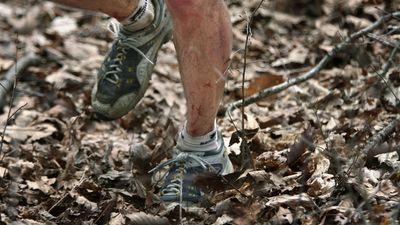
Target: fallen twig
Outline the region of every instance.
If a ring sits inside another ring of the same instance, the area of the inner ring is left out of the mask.
[[[380,154],[384,154],[388,153],[397,152],[400,156],[400,145],[394,146],[390,145],[387,141],[381,144],[376,146],[369,150],[367,157],[367,163],[372,160],[374,159],[374,157]]]
[[[378,146],[383,143],[390,134],[394,132],[395,129],[399,122],[400,116],[397,116],[395,120],[394,120],[386,127],[380,131],[377,135],[378,136],[373,137],[372,141],[368,143],[362,151],[361,154],[361,160],[366,160],[367,157],[371,155],[373,148]],[[376,73],[380,78],[382,83],[384,83],[385,87],[389,89],[389,90],[396,99],[399,104],[400,100],[391,86],[386,79],[388,72],[393,65],[395,60],[394,59],[396,55],[400,49],[400,42],[398,42],[395,46],[393,50],[391,52],[389,57],[383,67],[382,71],[380,72],[377,71]]]
[[[14,85],[15,80],[21,75],[23,71],[25,71],[28,67],[32,66],[37,65],[41,62],[41,57],[33,53],[28,53],[28,54],[24,56],[20,59],[18,59],[18,63],[16,63],[9,69],[5,75],[5,79],[1,80],[0,83],[0,109],[1,109],[6,105],[7,101],[7,95],[12,89]]]
[[[372,151],[374,148],[380,145],[385,142],[390,135],[396,130],[396,128],[400,123],[400,115],[397,115],[387,126],[376,134],[376,135],[372,137],[371,141],[367,143],[367,144],[360,152],[358,156],[358,162],[355,163],[358,164],[354,167],[356,168],[363,168],[366,163],[368,156]]]
[[[366,35],[368,36],[366,37],[368,37],[386,46],[387,47],[391,48],[395,48],[396,46],[397,45],[393,42],[389,40],[383,38],[383,37],[370,33]]]
[[[380,145],[385,142],[389,135],[391,135],[395,130],[400,121],[400,115],[396,115],[396,118],[387,126],[375,135],[360,152],[359,152],[348,170],[348,173],[354,169],[352,168],[359,169],[358,173],[360,174],[360,178],[363,178],[361,170],[364,166],[371,155],[374,149]],[[400,102],[399,98],[393,90],[390,85],[386,80],[387,73],[394,64],[394,59],[396,55],[400,49],[400,41],[396,46],[391,52],[385,64],[384,64],[381,72],[377,71],[376,73],[380,78],[381,82],[385,84],[385,85],[391,92],[398,102]]]
[[[32,65],[36,65],[40,63],[41,59],[39,56],[33,53],[29,53],[20,60],[16,59],[14,64],[8,71],[5,76],[4,80],[0,81],[0,109],[2,109],[6,103],[7,95],[8,92],[12,91],[11,98],[9,104],[9,108],[6,123],[5,121],[4,127],[1,134],[0,151],[0,162],[2,162],[4,157],[2,153],[5,134],[9,120],[25,106],[25,105],[19,108],[13,113],[11,113],[14,99],[18,76],[27,68]],[[17,53],[16,55],[18,55],[18,51]]]
[[[255,15],[262,5],[264,1],[265,0],[261,0],[254,11],[252,13],[248,22],[246,26],[246,36],[244,52],[243,68],[242,73],[242,85],[241,90],[242,94],[242,104],[245,101],[244,95],[245,87],[245,79],[247,68],[247,61],[248,49],[250,38],[250,37],[252,34],[251,27],[253,23],[254,17]],[[242,105],[242,131],[244,131],[244,108],[244,104],[243,104]],[[241,135],[244,136],[245,136],[245,134]]]
[[[327,53],[321,61],[314,67],[310,70],[304,74],[294,79],[290,79],[283,83],[273,87],[265,89],[258,93],[252,95],[244,99],[233,102],[229,104],[220,111],[220,114],[224,114],[228,111],[230,112],[237,108],[243,107],[249,105],[258,101],[270,95],[278,93],[292,86],[303,82],[308,80],[313,77],[325,67],[332,59],[336,55],[354,41],[359,38],[367,34],[381,26],[383,24],[392,19],[400,16],[400,11],[399,11],[383,16],[378,20],[369,26],[353,34],[348,37],[342,42],[335,46],[331,51]]]
[[[386,86],[385,87],[389,89],[389,90],[395,98],[397,102],[396,101],[396,106],[400,101],[399,97],[398,97],[390,84],[389,85],[388,78],[388,73],[390,69],[393,65],[395,60],[394,59],[397,53],[399,52],[400,48],[400,41],[399,41],[395,48],[392,51],[388,59],[384,65],[382,71],[380,72],[377,71],[376,73],[379,77],[381,82],[382,83]]]
[[[242,104],[242,120],[241,122],[242,132],[239,133],[241,137],[242,141],[240,146],[241,154],[240,153],[241,159],[241,165],[242,163],[241,169],[243,170],[254,167],[254,163],[251,156],[250,150],[248,146],[247,140],[245,132],[245,121],[244,104]],[[249,21],[246,26],[246,37],[244,53],[244,58],[243,65],[244,63],[242,74],[242,103],[244,102],[245,98],[244,99],[245,84],[245,80],[247,68],[247,61],[248,49],[250,38],[252,34],[251,27],[253,23],[254,17],[257,12],[261,7],[264,2],[264,0],[260,0],[260,1],[257,6],[252,13],[250,17]],[[230,117],[231,119],[231,114]]]
[[[389,58],[388,59],[384,65],[382,71],[379,75],[380,75],[382,79],[386,79],[387,75],[387,74],[389,70],[393,65],[395,60],[394,59],[396,55],[400,49],[400,41],[396,44],[395,44],[394,48],[390,54]]]
[[[400,115],[397,115],[395,119],[391,122],[383,129],[374,136],[361,151],[359,155],[359,163],[360,167],[357,166],[357,168],[362,168],[365,164],[366,160],[368,156],[372,152],[374,148],[380,145],[386,141],[389,136],[393,133],[400,122]]]

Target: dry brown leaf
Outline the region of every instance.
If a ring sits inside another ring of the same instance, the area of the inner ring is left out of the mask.
[[[279,67],[286,66],[290,64],[303,64],[305,63],[308,56],[309,50],[303,46],[299,46],[290,51],[290,52],[288,56],[284,58],[281,58],[271,63],[271,66],[274,67]]]
[[[322,210],[321,215],[322,220],[321,224],[338,224],[342,225],[351,224],[356,224],[360,222],[361,218],[357,211],[353,207],[349,208],[340,206],[332,206]]]
[[[0,71],[9,69],[14,63],[14,61],[13,60],[9,60],[0,58]],[[0,9],[1,11],[1,6]]]
[[[269,200],[266,205],[274,207],[278,207],[284,205],[291,206],[289,207],[295,208],[300,205],[306,208],[313,209],[316,207],[316,206],[312,198],[308,195],[304,193],[297,195],[283,195],[271,197],[270,196]]]
[[[335,37],[340,34],[340,35],[345,36],[346,36],[346,32],[345,32],[338,27],[337,25],[329,24],[330,23],[325,23],[322,21],[318,20],[316,23],[316,25],[317,29],[321,31],[323,35],[327,36],[331,38]]]
[[[8,169],[3,167],[0,167],[0,178],[4,178],[8,173]]]
[[[69,73],[63,69],[62,69],[53,73],[46,77],[46,81],[52,84],[54,84],[55,88],[60,89],[66,88],[69,85],[78,85],[82,83],[84,81],[79,77],[75,76],[70,73]]]
[[[82,196],[77,196],[75,201],[76,201],[77,204],[81,205],[88,210],[92,212],[94,212],[98,211],[98,207],[97,203],[90,201],[86,198]]]
[[[138,213],[134,213],[126,215],[127,220],[129,221],[128,224],[133,225],[169,225],[169,222],[167,218],[154,215],[147,214],[143,212],[136,212]]]
[[[255,78],[251,80],[249,85],[245,88],[244,93],[245,97],[247,97],[267,88],[272,87],[279,84],[284,82],[284,78],[283,76],[269,73],[267,73]],[[239,92],[239,96],[241,97],[241,92]]]
[[[9,18],[11,18],[13,13],[13,9],[10,5],[2,3],[0,3],[0,17]]]
[[[262,51],[264,50],[264,46],[262,41],[252,38],[250,42],[248,47],[250,48],[248,49],[254,49]],[[247,35],[240,31],[241,30],[234,29],[233,32],[234,38],[235,38],[244,42],[246,41]]]
[[[291,146],[287,156],[287,164],[290,165],[296,162],[305,152],[308,146],[309,147],[314,141],[314,129],[310,128],[306,130],[303,133],[295,143]]]
[[[384,164],[385,164],[390,167],[394,169],[395,170],[399,170],[400,168],[400,158],[398,153],[396,152],[388,152],[390,153],[385,153],[377,155],[374,157],[378,159],[379,163]]]
[[[372,208],[373,213],[370,213],[369,216],[370,220],[377,224],[382,225],[390,225],[394,222],[391,217],[386,210],[385,205],[382,205],[381,204],[373,206],[373,210]]]
[[[364,28],[370,26],[372,22],[369,20],[363,18],[357,17],[350,15],[349,14],[346,18],[346,20],[348,23],[352,23],[353,24],[358,28]]]
[[[85,43],[78,42],[75,38],[69,38],[64,41],[65,49],[66,53],[70,56],[77,60],[86,60],[90,58],[95,57],[99,55],[98,47],[94,45]]]
[[[123,187],[128,185],[131,184],[133,176],[132,173],[124,171],[119,171],[111,170],[104,174],[100,175],[98,179],[99,179],[100,183],[106,186],[115,187]]]
[[[255,203],[245,210],[244,211],[240,217],[234,219],[234,223],[238,225],[252,225],[257,222],[258,218],[258,215],[262,209],[262,206],[259,204],[261,203]]]
[[[307,164],[309,173],[313,173],[308,181],[312,181],[316,178],[321,176],[327,172],[330,166],[330,160],[324,156],[321,152],[317,151],[317,152],[312,153],[310,157],[310,161]]]
[[[292,212],[288,209],[280,206],[278,209],[278,210],[274,217],[276,217],[272,219],[280,224],[292,224],[293,222],[293,216]]]
[[[379,188],[377,192],[375,193],[371,193],[378,197],[385,199],[395,198],[400,201],[399,188],[393,184],[393,182],[389,180],[384,180],[379,183],[378,188]]]
[[[56,179],[57,178],[52,178],[50,179],[44,176],[38,181],[31,181],[27,180],[26,182],[29,188],[33,190],[39,190],[46,194],[52,194],[55,190],[51,185],[55,183]]]
[[[304,20],[304,18],[300,16],[294,16],[290,14],[282,13],[277,11],[273,11],[272,13],[271,11],[271,15],[275,21],[277,23],[283,26],[287,26],[291,27],[300,23]]]
[[[48,32],[53,33],[53,32],[57,33],[62,36],[65,36],[76,30],[78,28],[76,20],[70,17],[65,15],[66,16],[57,17],[53,20],[48,30]]]
[[[259,155],[255,160],[255,167],[258,169],[263,169],[267,171],[273,171],[285,169],[287,168],[287,158],[286,156],[288,152],[287,150],[283,150],[285,151],[275,152],[265,152]]]
[[[233,222],[233,218],[232,218],[229,216],[225,214],[221,215],[223,216],[218,217],[218,219],[211,225],[223,225],[228,224],[232,222]]]
[[[20,112],[16,117],[15,125],[16,125],[20,127],[26,127],[33,123],[33,122],[41,116],[41,115],[42,114],[37,111],[33,110],[24,110]]]
[[[25,127],[21,127],[16,125],[8,126],[7,130],[6,135],[16,140],[23,141],[31,141],[31,142],[39,140],[50,136],[59,130],[53,125],[48,123],[42,123],[36,125]]]
[[[313,197],[317,197],[321,199],[325,199],[331,196],[332,192],[334,191],[336,186],[336,182],[333,175],[331,174],[322,174],[319,176],[314,178],[307,181],[309,187],[307,191],[308,194]]]
[[[11,24],[16,31],[17,32],[21,34],[28,34],[32,32],[40,23],[41,19],[39,18],[44,16],[45,11],[43,11],[41,5],[37,5],[30,8],[22,18],[18,19],[14,16],[8,18],[9,23]]]
[[[124,225],[126,224],[126,220],[124,216],[122,214],[118,213],[112,212],[110,217],[110,221],[107,223],[110,225]]]

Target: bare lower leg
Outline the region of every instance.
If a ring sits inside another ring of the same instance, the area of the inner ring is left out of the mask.
[[[73,7],[90,10],[94,11],[98,11],[106,14],[119,20],[121,20],[129,16],[136,8],[138,4],[138,0],[51,0],[55,2]]]
[[[231,49],[231,25],[227,8],[222,0],[168,0],[167,4],[171,12],[174,23],[174,40],[177,51],[181,75],[187,102],[187,132],[192,136],[198,136],[203,135],[213,129],[216,116],[223,92],[225,80],[225,72],[228,62]]]

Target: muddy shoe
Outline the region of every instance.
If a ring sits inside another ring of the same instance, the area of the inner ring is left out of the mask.
[[[118,23],[112,23],[110,27],[112,32],[116,34],[116,39],[108,53],[96,78],[96,82],[92,91],[92,105],[95,112],[98,117],[104,119],[116,119],[128,113],[140,100],[143,96],[149,85],[149,81],[157,58],[158,51],[162,45],[170,39],[172,31],[172,22],[163,0],[154,0],[153,2],[155,13],[155,17],[151,25],[143,29],[133,32],[126,30]]]
[[[204,152],[186,151],[182,151],[176,146],[174,150],[174,155],[172,159],[162,163],[149,172],[154,173],[167,166],[170,166],[168,173],[160,190],[160,199],[166,203],[181,202],[188,206],[199,202],[204,194],[201,191],[198,187],[194,185],[194,181],[197,175],[206,172],[214,172],[218,174],[223,175],[233,172],[233,166],[227,155],[226,148],[222,140],[221,144],[217,150]]]

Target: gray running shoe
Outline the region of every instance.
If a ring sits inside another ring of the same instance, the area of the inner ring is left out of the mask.
[[[155,15],[153,23],[149,26],[143,29],[133,32],[127,31],[119,24],[111,23],[112,30],[116,35],[116,39],[108,53],[96,78],[96,82],[92,91],[92,105],[95,112],[101,119],[116,119],[128,113],[140,100],[143,96],[149,85],[149,81],[157,58],[158,51],[162,45],[169,40],[172,34],[172,22],[163,0],[153,0]]]
[[[168,173],[162,186],[160,192],[160,199],[166,203],[182,202],[188,205],[191,205],[200,201],[202,196],[204,195],[198,187],[194,185],[194,180],[197,175],[208,171],[223,175],[228,174],[233,172],[233,167],[231,162],[228,157],[224,143],[221,141],[221,145],[217,150],[205,152],[181,151],[177,145],[174,150],[174,155],[172,159],[162,163],[149,172],[154,173],[169,165],[170,167]],[[218,135],[222,135],[219,132]]]

